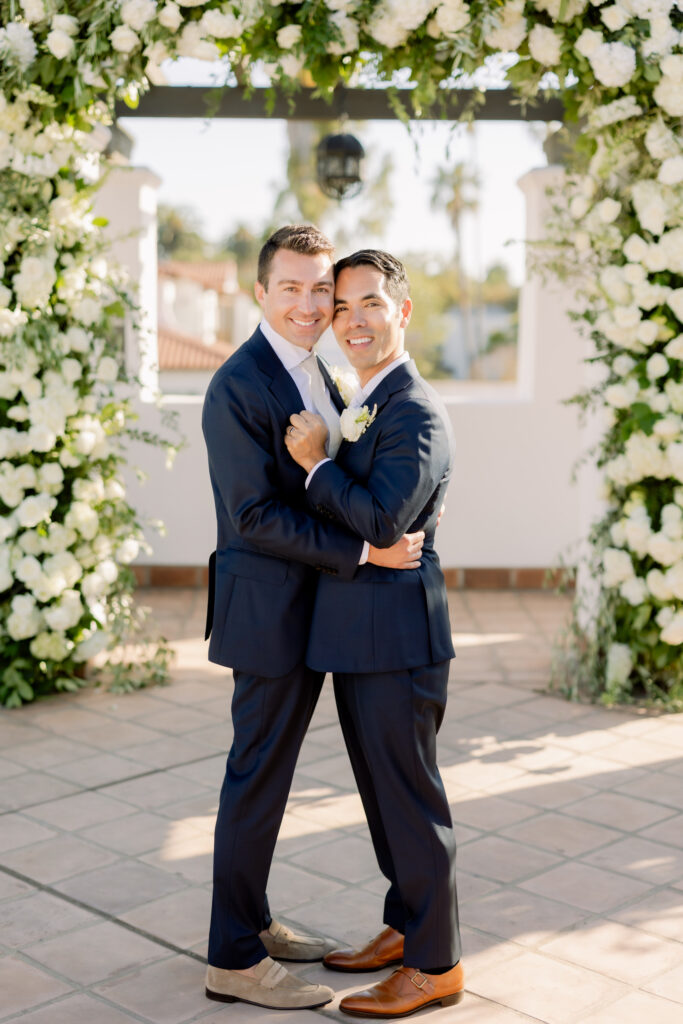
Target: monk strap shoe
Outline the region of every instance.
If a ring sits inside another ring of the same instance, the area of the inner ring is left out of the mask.
[[[456,1005],[464,996],[464,971],[458,963],[450,971],[437,975],[424,973],[414,968],[402,967],[385,980],[369,988],[344,997],[339,1008],[346,1014],[367,1018],[390,1019],[408,1016],[428,1006],[439,1003],[443,1006]]]

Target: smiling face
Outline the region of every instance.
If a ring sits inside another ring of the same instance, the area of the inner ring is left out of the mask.
[[[409,322],[412,304],[408,297],[401,305],[388,293],[384,273],[368,264],[342,269],[336,280],[333,328],[338,343],[357,372],[362,386],[403,352],[405,328]]]
[[[267,288],[258,281],[255,286],[255,296],[263,310],[265,318],[275,331],[292,343],[309,351],[332,320],[334,283],[331,256],[325,253],[304,254],[280,248],[273,257],[268,276]]]

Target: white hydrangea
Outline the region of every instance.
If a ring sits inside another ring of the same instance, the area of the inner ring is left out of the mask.
[[[588,57],[595,76],[600,83],[608,87],[617,88],[626,85],[631,79],[636,67],[636,54],[632,47],[620,42],[601,43]]]
[[[35,59],[37,52],[36,44],[30,28],[19,22],[10,22],[6,27],[0,28],[0,56],[4,56],[8,62],[15,64],[20,71],[25,71]]]
[[[674,133],[666,126],[660,116],[648,126],[645,138],[645,145],[650,155],[657,160],[663,160],[677,155],[681,148]]]
[[[14,597],[11,602],[11,611],[5,623],[5,628],[12,639],[17,640],[27,639],[36,635],[43,628],[44,618],[38,608],[34,596],[27,594],[21,594]]]
[[[676,539],[672,540],[664,532],[660,531],[657,533],[653,533],[648,542],[648,554],[658,563],[665,566],[670,566],[677,562],[683,555],[683,541]]]
[[[231,10],[224,11],[217,8],[213,8],[204,12],[200,24],[206,34],[220,39],[229,38],[238,38],[244,30],[244,23],[241,18],[233,14]]]
[[[658,174],[658,181],[663,184],[673,186],[680,184],[683,180],[683,154],[666,158],[660,168]]]
[[[94,509],[84,502],[76,500],[72,503],[65,516],[64,523],[66,526],[75,530],[87,539],[91,539],[96,535],[99,525],[99,518]]]
[[[38,634],[30,643],[30,651],[33,656],[40,660],[47,659],[57,661],[62,661],[67,655],[69,651],[69,645],[63,634],[44,631]]]
[[[585,28],[576,41],[574,48],[584,57],[589,58],[604,41],[603,34],[599,31]]]
[[[683,610],[676,612],[669,623],[662,631],[660,635],[663,642],[676,646],[683,644]]]
[[[277,33],[276,40],[278,45],[281,49],[288,50],[300,42],[302,34],[302,29],[300,25],[296,24],[289,24],[281,28]]]
[[[653,569],[648,572],[646,579],[647,587],[656,600],[664,602],[670,601],[673,597],[673,593],[667,581],[666,574],[659,569]]]
[[[664,232],[660,239],[659,244],[667,262],[666,266],[671,271],[677,274],[683,274],[683,228],[677,227]]]
[[[70,589],[64,591],[56,602],[44,610],[44,619],[50,629],[59,632],[63,632],[76,626],[82,617],[84,610],[80,595],[76,589]]]
[[[631,605],[635,607],[639,606],[647,599],[648,593],[648,589],[644,580],[635,576],[629,580],[622,583],[619,589],[620,596],[626,600]]]
[[[618,216],[621,211],[621,203],[608,196],[597,205],[596,209],[599,219],[604,223],[612,223]]]
[[[21,305],[28,309],[42,308],[47,305],[57,277],[53,257],[49,255],[41,256],[26,256],[22,259],[19,271],[14,277],[12,284]]]
[[[667,205],[661,185],[653,179],[646,179],[635,182],[631,189],[632,200],[640,223],[644,229],[655,235],[661,235],[665,229],[668,211]]]
[[[57,504],[57,499],[47,493],[25,497],[15,512],[17,522],[24,528],[32,528],[49,519]]]
[[[614,4],[603,8],[600,12],[601,19],[607,28],[613,32],[620,30],[629,22],[631,15],[620,4]]]
[[[668,114],[673,117],[679,117],[683,116],[683,88],[679,80],[668,75],[664,74],[655,87],[653,95],[656,103]]]
[[[29,24],[40,22],[46,18],[46,13],[43,0],[20,0],[24,17]]]
[[[516,51],[526,36],[527,28],[527,20],[523,17],[524,5],[523,0],[512,0],[497,10],[498,25],[487,32],[484,37],[486,44],[493,49],[504,51]]]
[[[208,61],[214,61],[220,58],[220,53],[215,43],[206,38],[204,31],[197,22],[184,24],[178,40],[177,49],[180,56],[193,58]]]
[[[470,15],[467,3],[462,0],[445,0],[438,6],[432,21],[436,30],[441,34],[450,38],[460,32],[470,22]]]

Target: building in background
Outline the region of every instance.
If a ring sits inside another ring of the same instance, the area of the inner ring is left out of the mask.
[[[238,286],[236,262],[229,260],[214,262],[190,262],[171,260],[160,262],[158,268],[158,342],[159,388],[162,393],[203,395],[213,373],[238,346],[251,335],[260,319],[260,311],[253,298]]]

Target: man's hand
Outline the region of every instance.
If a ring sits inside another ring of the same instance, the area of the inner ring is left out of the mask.
[[[295,414],[290,417],[290,422],[285,435],[285,444],[291,456],[306,472],[310,472],[319,462],[327,458],[326,445],[329,431],[327,425],[322,417],[304,409],[301,414]]]
[[[394,569],[417,569],[420,565],[420,557],[425,535],[423,531],[410,534],[406,534],[391,547],[381,549],[369,545],[368,563]]]

